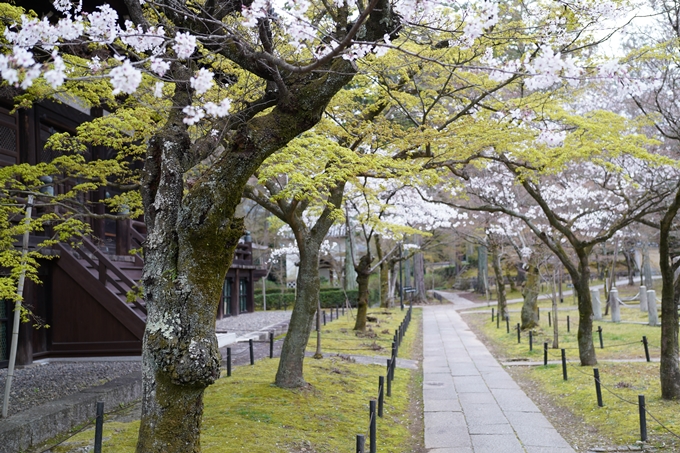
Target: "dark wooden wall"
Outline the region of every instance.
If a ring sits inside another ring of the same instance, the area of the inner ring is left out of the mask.
[[[50,347],[53,356],[64,355],[111,354],[141,354],[141,341],[94,299],[75,281],[61,269],[56,266],[51,266],[52,284],[51,292]]]

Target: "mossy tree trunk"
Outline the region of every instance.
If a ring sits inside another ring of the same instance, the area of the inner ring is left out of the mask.
[[[380,282],[380,308],[389,308],[390,295],[389,294],[389,265],[388,260],[383,260],[382,243],[381,245],[380,235],[376,234],[374,238],[375,242],[377,259],[380,260],[379,270]]]
[[[416,292],[414,295],[415,300],[421,303],[426,302],[427,298],[425,280],[425,269],[423,253],[420,250],[414,254],[414,281]],[[415,240],[419,248],[422,244],[422,236],[418,235],[415,235]]]
[[[508,314],[505,287],[504,276],[502,271],[500,250],[498,246],[494,246],[490,250],[492,254],[492,265],[496,282],[497,292],[497,312],[501,319],[505,319]]]
[[[476,292],[483,294],[486,294],[488,290],[487,284],[488,282],[488,251],[487,247],[483,245],[479,245],[477,248],[478,255],[477,270],[477,283]]]
[[[300,265],[296,283],[298,288],[289,326],[283,345],[275,382],[277,386],[288,388],[302,387],[306,385],[303,375],[303,368],[305,353],[310,334],[313,329],[319,296],[320,282],[318,266],[320,243],[309,241],[298,244],[300,255]]]
[[[538,298],[540,278],[538,266],[530,259],[526,273],[526,279],[522,288],[523,302],[521,313],[521,329],[524,330],[532,329],[539,326],[538,313]]]
[[[354,330],[364,331],[366,327],[369,296],[369,281],[372,257],[369,251],[361,257],[359,262],[355,267],[357,275],[358,295],[358,304],[357,313]]]
[[[576,252],[579,259],[578,266],[576,270],[566,266],[569,271],[577,297],[579,314],[579,326],[577,336],[578,340],[580,361],[582,366],[593,366],[597,364],[597,360],[593,342],[593,335],[592,330],[593,322],[593,314],[592,303],[589,284],[590,284],[590,269],[587,249],[577,249]]]
[[[324,210],[310,229],[306,226],[304,220],[304,206],[283,201],[275,205],[263,204],[266,208],[286,222],[294,232],[300,255],[300,265],[296,283],[297,291],[290,323],[283,345],[275,381],[276,385],[285,388],[293,388],[306,386],[303,370],[305,352],[310,334],[314,324],[314,315],[319,307],[320,280],[319,275],[319,258],[321,245],[334,221],[333,213],[341,207],[345,182],[341,182],[330,190]]]
[[[243,232],[242,220],[235,218],[235,210],[248,179],[267,157],[318,122],[328,102],[352,77],[354,69],[351,63],[338,59],[330,63],[326,71],[293,78],[285,99],[266,114],[257,115],[257,108],[244,113],[236,131],[220,142],[214,139],[191,141],[180,111],[191,103],[189,83],[177,84],[170,115],[165,126],[150,142],[145,163],[142,192],[148,235],[145,245],[145,266],[142,278],[148,315],[143,345],[143,404],[137,449],[139,453],[176,453],[199,452],[203,390],[219,376],[220,358],[214,331],[216,314],[222,285],[238,241]],[[221,145],[225,147],[210,167],[189,187],[183,181],[186,173]],[[176,62],[172,69],[175,77],[188,81],[193,72]]]
[[[672,251],[669,242],[673,222],[680,207],[680,190],[678,190],[671,205],[665,213],[660,223],[660,237],[659,242],[660,266],[662,278],[661,317],[661,336],[660,377],[662,398],[671,400],[680,398],[680,369],[678,357],[680,353],[678,343],[678,313],[675,292],[675,268],[672,263],[672,252],[677,254],[677,250]]]

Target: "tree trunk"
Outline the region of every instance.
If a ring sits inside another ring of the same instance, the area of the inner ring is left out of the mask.
[[[590,271],[587,252],[583,250],[577,250],[579,261],[578,272],[574,274],[570,273],[578,301],[579,319],[579,324],[577,337],[578,339],[580,362],[582,366],[595,366],[597,362],[593,341],[592,324],[593,314],[591,296],[589,287]]]
[[[654,288],[653,283],[652,277],[651,260],[649,254],[649,250],[646,244],[643,248],[642,269],[642,275],[644,280],[644,284],[648,290],[652,289]]]
[[[425,282],[425,275],[424,258],[422,252],[418,252],[414,254],[414,281],[416,292],[414,295],[416,302],[422,303],[427,301]],[[416,235],[415,239],[418,246],[422,245],[422,238],[420,235]]]
[[[532,329],[538,326],[538,305],[537,300],[539,289],[540,276],[538,267],[531,261],[525,274],[526,278],[522,292],[524,299],[521,314],[521,329],[524,330]]]
[[[389,308],[389,269],[387,260],[381,262],[379,268],[379,274],[380,280],[379,284],[380,290],[380,308]],[[378,260],[382,260],[383,256],[381,244],[380,239],[380,234],[375,236],[376,253]]]
[[[680,377],[678,337],[678,313],[675,295],[675,280],[671,257],[669,242],[672,225],[674,219],[680,206],[680,190],[677,190],[674,201],[665,214],[660,224],[660,237],[659,242],[660,264],[662,279],[662,293],[661,308],[662,312],[661,331],[660,378],[663,399],[680,399]]]
[[[488,281],[488,252],[485,246],[481,245],[477,247],[478,255],[478,266],[477,286],[476,291],[482,294],[486,294],[488,289],[487,287]]]
[[[214,141],[192,143],[181,110],[191,102],[188,83],[177,83],[167,123],[149,142],[141,185],[142,198],[148,235],[144,245],[145,263],[142,279],[148,313],[142,353],[143,401],[137,448],[138,453],[199,453],[203,390],[220,376],[220,358],[215,332],[215,319],[223,283],[237,244],[244,231],[242,219],[235,218],[235,212],[248,179],[266,158],[302,132],[316,124],[332,96],[352,78],[352,66],[338,59],[320,76],[301,78],[285,99],[285,108],[275,107],[265,114],[254,117],[243,123],[224,144],[226,149],[216,160],[190,187],[185,185],[184,176],[210,152],[209,148],[223,145]],[[188,80],[192,74],[179,63],[173,63],[175,78]]]
[[[497,313],[503,320],[508,315],[506,299],[505,286],[501,263],[501,258],[499,250],[496,246],[492,251],[492,255],[494,276],[496,280],[497,294],[498,292],[497,303]]]
[[[145,245],[145,264],[142,278],[148,313],[143,345],[142,365],[143,377],[143,403],[137,450],[141,453],[183,453],[200,451],[200,429],[203,405],[202,400],[204,389],[220,376],[220,358],[215,332],[215,317],[226,272],[230,266],[235,248],[244,231],[242,219],[234,219],[234,211],[240,200],[240,193],[253,167],[237,158],[232,160],[231,167],[242,166],[242,178],[234,177],[227,185],[236,189],[225,193],[211,190],[215,182],[209,178],[197,182],[190,194],[184,196],[183,173],[180,164],[180,155],[185,152],[187,141],[171,133],[151,145],[152,152],[166,168],[159,183],[160,174],[146,168],[143,184],[146,223],[149,232]],[[149,188],[156,184],[156,193]]]
[[[387,262],[380,263],[379,273],[380,271],[380,293],[381,299],[380,306],[383,308],[390,308],[390,301],[389,278],[389,267]]]
[[[389,286],[388,291],[388,308],[394,306],[397,284],[398,273],[395,269],[398,260],[391,259],[387,261],[389,262],[388,267]]]
[[[506,277],[509,283],[511,292],[516,292],[517,290],[517,285],[515,279],[510,273],[510,270],[508,269],[507,268]]]
[[[635,251],[631,249],[625,250],[625,248],[623,252],[626,260],[627,271],[628,277],[628,286],[634,286],[635,284],[634,278],[635,274],[635,265],[633,255]]]
[[[372,259],[369,252],[362,256],[356,268],[358,292],[358,304],[357,315],[354,330],[364,331],[366,327],[368,303],[369,289],[370,267]]]
[[[320,283],[318,262],[320,244],[307,239],[297,243],[300,254],[300,265],[296,283],[298,289],[288,330],[282,348],[280,361],[275,380],[277,386],[285,388],[293,388],[306,386],[303,376],[303,363],[310,334],[314,324],[314,316],[317,311],[317,302],[319,297]]]

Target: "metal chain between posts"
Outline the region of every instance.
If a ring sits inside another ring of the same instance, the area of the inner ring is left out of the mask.
[[[369,401],[369,453],[377,453],[376,425],[378,417],[382,418],[383,414],[384,396],[391,397],[391,382],[394,378],[394,373],[398,351],[398,347],[406,333],[411,319],[412,307],[409,308],[400,327],[395,334],[392,346],[392,351],[391,358],[387,360],[386,376],[379,376],[378,393],[378,400],[373,399]],[[365,434],[356,434],[356,453],[366,453],[365,446]]]
[[[600,377],[599,382],[600,386],[612,395],[621,401],[634,406],[639,406],[638,402],[631,401],[621,396],[604,384],[602,382]],[[665,430],[670,434],[675,437],[680,439],[680,435],[677,434],[665,425],[656,417],[645,407],[644,410],[646,414],[647,414]],[[581,367],[578,367],[569,362],[566,364],[576,371],[586,376],[590,376],[588,374],[581,370]]]

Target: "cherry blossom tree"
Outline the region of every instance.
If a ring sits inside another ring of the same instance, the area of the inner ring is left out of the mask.
[[[100,90],[87,99],[112,106],[162,96],[165,118],[149,138],[141,184],[144,213],[148,231],[143,282],[148,313],[143,349],[144,398],[137,452],[198,452],[203,390],[219,376],[219,356],[214,331],[214,314],[222,283],[244,226],[234,214],[247,180],[265,158],[316,123],[333,95],[352,79],[356,71],[353,54],[364,48],[355,43],[359,30],[369,52],[398,27],[398,14],[387,1],[373,0],[367,4],[292,2],[287,3],[215,1],[198,8],[184,2],[127,0],[126,4],[130,18],[122,27],[116,11],[104,4],[91,14],[83,14],[79,6],[62,0],[53,4],[60,14],[52,20],[23,16],[6,28],[7,52],[0,59],[0,73],[4,82],[44,96],[53,90],[87,87]],[[193,178],[186,177],[208,158],[210,162]],[[321,24],[312,18],[326,18]]]
[[[664,200],[672,190],[673,184],[669,185],[666,172],[649,166],[643,161],[630,155],[622,154],[617,157],[611,157],[597,164],[591,161],[572,162],[560,167],[561,171],[555,175],[555,168],[544,164],[540,166],[527,160],[522,160],[518,154],[509,157],[510,152],[486,155],[489,162],[483,170],[469,171],[468,190],[475,195],[476,201],[464,205],[467,209],[502,213],[522,220],[527,226],[560,260],[570,274],[578,300],[579,316],[579,352],[582,365],[593,365],[596,361],[592,340],[592,308],[588,286],[590,277],[589,256],[594,246],[611,238],[622,228],[659,210]],[[524,197],[515,197],[514,185],[521,187]],[[607,144],[610,151],[615,149],[614,142]],[[632,137],[628,137],[624,147],[629,147]],[[631,183],[633,175],[637,183]]]
[[[680,138],[680,116],[677,87],[680,82],[680,73],[678,69],[678,48],[677,41],[680,36],[679,22],[680,3],[672,1],[650,2],[650,6],[657,14],[648,29],[628,36],[634,43],[628,55],[619,62],[611,63],[613,84],[608,84],[604,89],[625,86],[632,87],[626,90],[619,89],[619,98],[626,106],[632,101],[640,113],[651,120],[657,137],[664,142],[659,153],[677,161]],[[646,219],[644,223],[659,230],[659,244],[660,264],[662,279],[660,380],[663,399],[680,399],[680,371],[678,337],[678,317],[677,306],[680,295],[680,281],[677,277],[677,270],[680,266],[677,252],[673,246],[673,232],[678,227],[677,213],[680,208],[680,190],[670,195],[666,210],[653,217]]]
[[[410,61],[401,71],[416,89],[416,97],[454,101],[446,104],[426,102],[416,115],[411,107],[392,114],[405,125],[392,145],[397,157],[431,153],[439,147],[465,147],[466,138],[450,126],[485,107],[483,101],[521,79],[528,90],[545,89],[566,80],[575,83],[589,62],[578,59],[578,51],[597,42],[590,33],[601,23],[600,18],[619,14],[615,2],[576,2],[572,9],[536,3],[515,5],[486,2],[449,6],[423,0],[335,2],[283,2],[216,0],[201,4],[161,0],[125,0],[130,20],[122,24],[117,12],[106,4],[85,15],[79,4],[58,0],[53,3],[56,13],[51,19],[25,15],[11,5],[1,4],[8,21],[0,61],[0,74],[5,84],[24,90],[23,105],[63,90],[118,112],[132,104],[162,111],[143,141],[146,147],[140,187],[147,231],[143,280],[148,317],[143,349],[144,398],[137,452],[198,452],[203,392],[219,375],[219,356],[214,331],[214,315],[223,280],[244,227],[235,212],[248,179],[266,158],[317,123],[331,98],[357,74],[356,59],[365,58],[380,66],[380,57],[392,46]],[[435,63],[446,70],[426,81],[427,70],[409,75],[409,69],[420,62]],[[389,96],[398,104],[405,91],[394,91],[405,82],[384,76]],[[562,132],[549,130],[544,140],[559,142]],[[424,97],[421,89],[441,86]],[[426,46],[422,53],[411,45]]]

